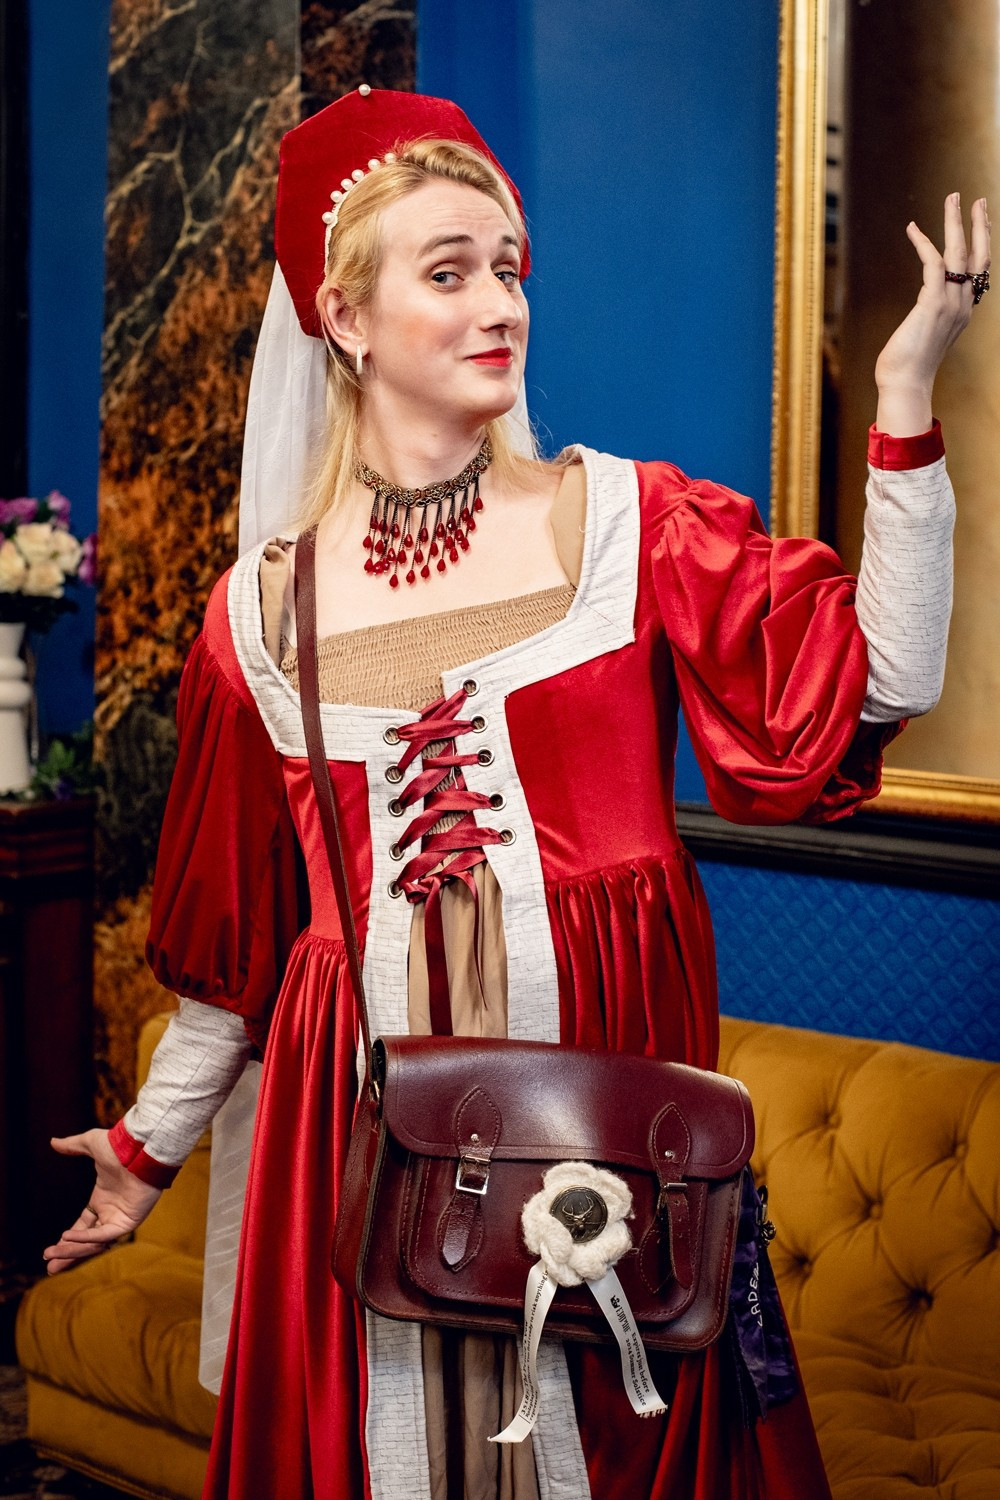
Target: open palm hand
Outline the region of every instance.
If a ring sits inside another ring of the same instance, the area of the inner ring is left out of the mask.
[[[53,1148],[62,1155],[91,1156],[96,1168],[96,1182],[86,1206],[73,1224],[63,1232],[58,1242],[42,1251],[48,1274],[54,1274],[98,1254],[124,1235],[131,1233],[148,1215],[161,1195],[161,1190],[147,1185],[123,1166],[109,1143],[107,1130],[95,1128],[77,1135],[52,1140]]]

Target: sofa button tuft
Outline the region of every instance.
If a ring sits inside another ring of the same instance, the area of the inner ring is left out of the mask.
[[[877,1220],[882,1217],[883,1207],[880,1201],[874,1201],[869,1204],[868,1215],[869,1219]]]

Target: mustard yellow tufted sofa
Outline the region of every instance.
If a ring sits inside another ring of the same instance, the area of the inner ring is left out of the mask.
[[[756,1107],[755,1174],[766,1182],[778,1233],[770,1252],[791,1326],[835,1500],[1000,1500],[1000,1066],[917,1049],[726,1019],[723,1024],[720,1068],[745,1081]]]
[[[747,1082],[759,1120],[755,1170],[767,1183],[778,1233],[772,1252],[836,1500],[1000,1500],[1000,1066],[899,1046],[724,1019],[720,1067]],[[199,1247],[203,1234],[208,1157],[205,1141],[133,1241],[71,1273],[40,1284],[27,1297],[18,1323],[18,1350],[28,1376],[29,1436],[40,1449],[140,1496],[198,1498],[215,1402],[196,1382],[200,1281]],[[165,1020],[157,1017],[142,1034],[140,1077]]]

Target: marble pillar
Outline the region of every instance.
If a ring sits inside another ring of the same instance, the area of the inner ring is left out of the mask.
[[[412,91],[415,87],[416,65],[416,4],[395,3],[391,0],[371,0],[360,4],[355,0],[339,3],[334,0],[301,0],[301,112],[303,119],[365,81],[371,86]]]
[[[100,814],[99,869],[100,897],[95,984],[100,1119],[107,1124],[132,1100],[136,1029],[145,1016],[173,1003],[152,978],[143,958],[155,850],[176,749],[173,722],[179,678],[213,583],[235,558],[242,426],[252,358],[273,264],[271,227],[279,138],[301,118],[362,81],[385,87],[414,87],[414,22],[412,8],[373,1],[352,5],[286,0],[113,0],[112,15],[100,509],[101,572],[97,652],[98,748],[105,783]]]

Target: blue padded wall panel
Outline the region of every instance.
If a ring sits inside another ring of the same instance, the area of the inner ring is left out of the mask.
[[[840,1033],[894,1039],[946,1051],[1000,1060],[1000,985],[996,979],[1000,947],[1000,903],[968,896],[702,862],[699,869],[709,898],[716,933],[721,1009],[731,1014]]]

